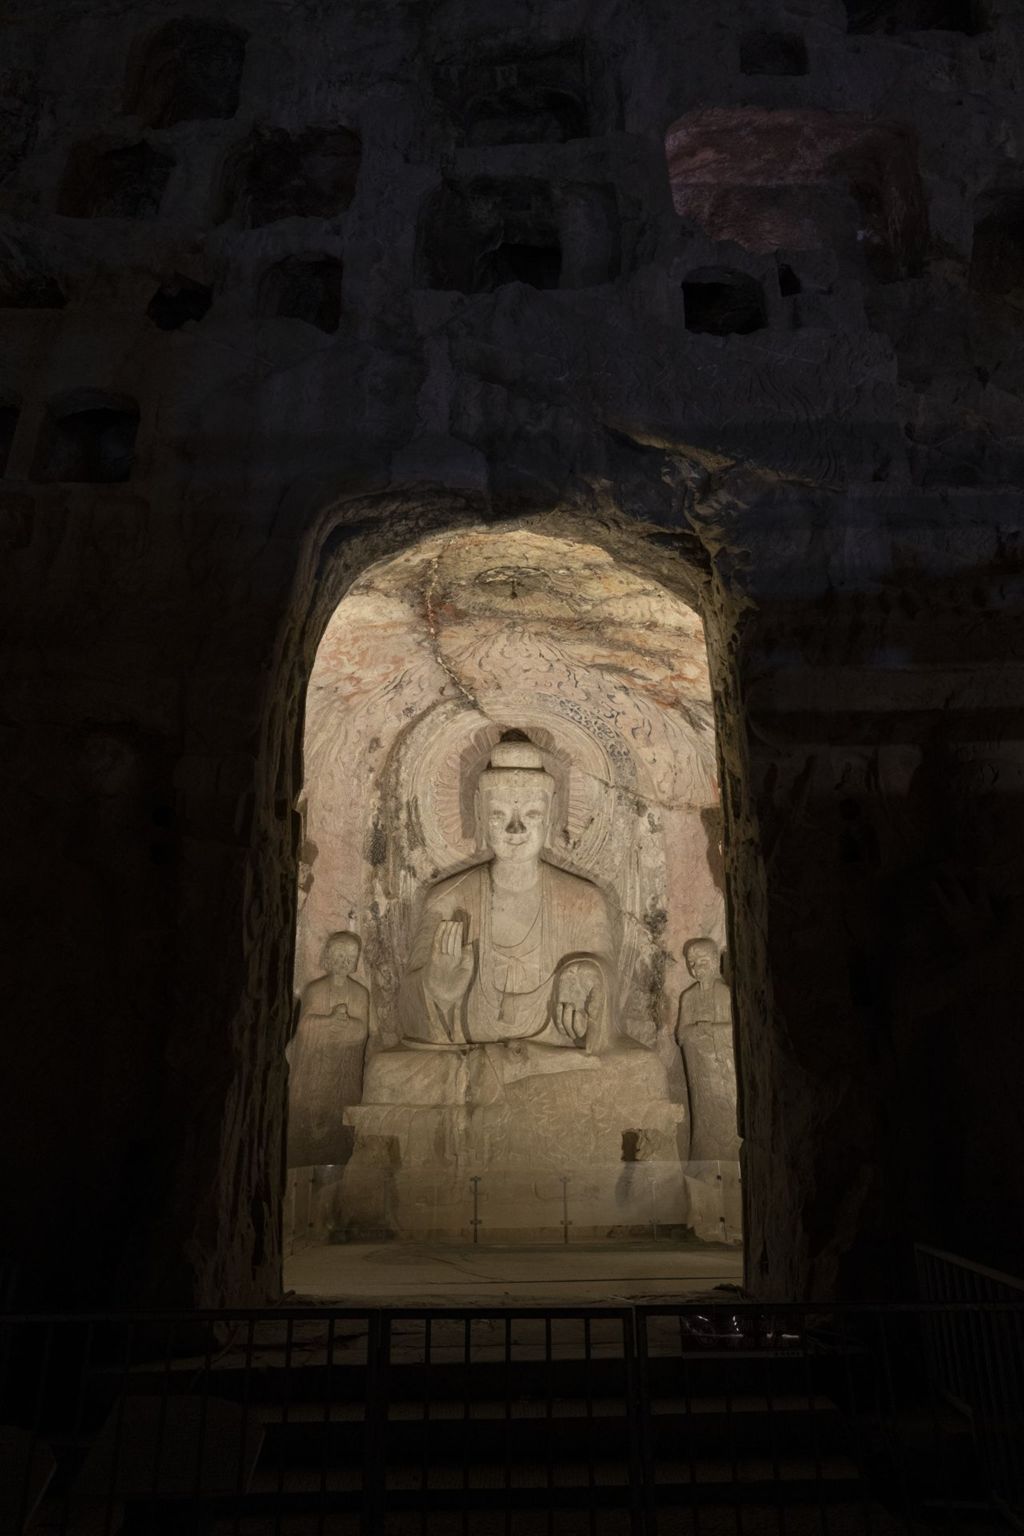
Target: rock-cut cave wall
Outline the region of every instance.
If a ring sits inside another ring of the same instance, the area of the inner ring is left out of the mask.
[[[276,1294],[305,687],[319,635],[351,578],[429,532],[534,517],[559,537],[580,536],[691,597],[704,614],[715,690],[743,1096],[748,1284],[762,1294],[862,1294],[905,1285],[914,1237],[978,1253],[1000,1244],[1021,1198],[1021,1036],[1015,962],[1022,901],[1019,491],[1024,433],[1024,200],[1021,0],[649,3],[284,7],[266,0],[147,7],[27,1],[4,31],[0,79],[0,581],[3,585],[3,995],[5,1003],[3,1263],[26,1298],[239,1301]]]

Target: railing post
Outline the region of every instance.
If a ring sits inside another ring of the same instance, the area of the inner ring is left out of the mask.
[[[363,1491],[360,1528],[361,1536],[381,1536],[386,1502],[387,1435],[388,1419],[388,1369],[390,1361],[391,1321],[390,1312],[378,1309],[369,1313],[367,1339],[366,1400],[364,1412],[364,1458]]]
[[[629,1425],[629,1443],[631,1536],[657,1536],[657,1519],[655,1497],[655,1472],[650,1395],[647,1319],[641,1308],[634,1306],[623,1316],[623,1340],[627,1386],[627,1414]]]

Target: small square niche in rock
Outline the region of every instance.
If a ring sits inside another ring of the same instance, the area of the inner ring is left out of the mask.
[[[50,402],[36,448],[31,477],[41,482],[119,483],[129,480],[134,459],[134,447],[139,421],[139,410],[136,402],[126,397],[109,395],[95,391],[79,391]]]
[[[8,461],[15,434],[20,413],[18,407],[12,404],[0,403],[0,475],[5,474]]]
[[[749,76],[802,76],[809,72],[807,47],[802,35],[795,33],[753,31],[744,34],[740,41],[740,67],[743,74]]]
[[[849,33],[895,33],[930,30],[958,32],[971,36],[990,30],[990,18],[985,0],[845,0]]]
[[[158,213],[165,189],[175,162],[172,156],[144,142],[122,145],[112,144],[107,140],[75,145],[69,157],[58,196],[57,212],[68,217],[137,219],[155,217]]]
[[[286,318],[304,321],[328,333],[336,331],[340,323],[343,264],[339,258],[321,254],[300,254],[287,257],[271,266],[260,279],[257,301],[257,311],[260,316]]]
[[[0,308],[21,309],[61,309],[67,304],[66,295],[39,253],[9,237],[0,244]]]
[[[591,287],[614,281],[620,274],[621,234],[614,190],[602,184],[562,184],[554,187],[538,178],[503,178],[477,177],[464,182],[448,182],[425,204],[419,228],[419,261],[425,286],[474,294],[493,292],[512,282],[542,290]]]
[[[688,276],[682,284],[687,330],[720,336],[749,334],[768,325],[762,285],[746,273],[725,269],[709,268],[698,270]]]
[[[258,127],[229,158],[223,172],[224,218],[234,217],[249,229],[292,217],[330,219],[347,210],[354,199],[361,158],[361,141],[356,133],[344,126],[310,127],[294,135],[277,127]]]
[[[985,194],[975,205],[975,224],[970,269],[970,286],[975,292],[1005,299],[1024,312],[1024,190],[1017,188]]]
[[[180,275],[176,274],[163,282],[153,295],[147,307],[146,315],[160,330],[176,330],[190,322],[199,322],[205,317],[212,303],[213,291],[211,287]]]
[[[124,111],[139,116],[148,127],[167,128],[183,121],[232,118],[237,111],[247,34],[236,26],[216,19],[176,18],[166,23],[144,41],[129,66]]]

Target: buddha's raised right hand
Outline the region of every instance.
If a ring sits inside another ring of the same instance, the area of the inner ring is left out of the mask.
[[[431,996],[447,1007],[460,1001],[468,989],[473,974],[474,958],[472,946],[464,943],[464,923],[461,918],[440,921],[435,931],[426,980],[427,989]]]

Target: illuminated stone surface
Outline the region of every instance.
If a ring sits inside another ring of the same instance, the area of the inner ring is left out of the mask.
[[[716,783],[704,640],[692,610],[593,548],[521,531],[436,540],[366,575],[328,625],[311,682],[304,814],[309,862],[303,881],[300,960],[335,923],[363,924],[376,1007],[361,1096],[337,1088],[337,1157],[317,1159],[347,1164],[343,1179],[327,1180],[317,1222],[321,1235],[467,1236],[466,1198],[473,1175],[486,1180],[494,1225],[521,1236],[558,1234],[563,1176],[573,1181],[577,1233],[609,1237],[685,1228],[686,1092],[662,978],[673,963],[672,939],[693,916],[722,932]],[[304,1083],[294,1082],[291,1112],[302,1120]]]

